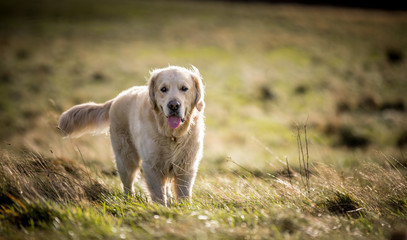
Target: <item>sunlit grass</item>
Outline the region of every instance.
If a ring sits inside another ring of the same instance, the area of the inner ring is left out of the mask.
[[[48,160],[28,156],[2,166],[1,200],[3,205],[0,211],[1,227],[3,233],[11,237],[16,230],[24,229],[34,236],[40,231],[47,231],[65,238],[74,235],[78,237],[97,237],[122,238],[123,234],[129,238],[165,237],[188,238],[192,236],[203,236],[219,238],[231,238],[249,236],[256,238],[261,236],[276,237],[280,235],[296,239],[345,235],[349,237],[382,238],[388,236],[392,228],[401,228],[406,222],[405,214],[407,210],[406,194],[407,178],[395,167],[398,163],[392,160],[387,160],[389,165],[384,167],[371,162],[356,168],[354,174],[346,176],[325,164],[312,165],[308,188],[305,184],[303,173],[297,168],[280,166],[278,172],[258,172],[238,166],[236,170],[226,167],[223,174],[217,173],[208,175],[204,173],[198,176],[192,203],[176,203],[168,208],[148,202],[146,193],[140,188],[132,198],[123,195],[121,189],[109,187],[103,191],[87,188],[91,176],[83,174],[79,180],[73,173],[59,171],[58,176],[63,176],[65,181],[76,181],[77,187],[83,187],[85,195],[80,195],[80,191],[63,188],[56,189],[57,194],[66,198],[56,198],[47,192],[40,193],[45,187],[37,184],[46,177],[38,173],[38,167],[45,167],[44,161],[56,162],[57,158]],[[49,184],[58,184],[58,180],[53,176],[48,176]],[[40,195],[26,195],[26,186],[31,186],[29,191]],[[12,180],[14,175],[20,178]],[[93,176],[101,173],[92,172]],[[58,173],[49,171],[50,175]],[[56,202],[67,202],[62,205]],[[7,175],[11,171],[15,174]],[[105,175],[104,179],[111,178]]]

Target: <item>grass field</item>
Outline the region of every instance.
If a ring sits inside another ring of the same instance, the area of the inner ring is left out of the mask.
[[[34,2],[18,0],[0,2],[0,205],[0,239],[276,239],[407,239],[407,60],[407,12],[396,12],[294,5],[281,5],[186,1],[87,1],[71,0],[63,2],[44,0]],[[145,84],[151,69],[170,65],[193,66],[200,69],[206,88],[206,127],[205,150],[195,186],[192,204],[180,203],[168,208],[148,202],[142,179],[138,182],[137,195],[130,199],[122,195],[120,180],[115,169],[109,136],[87,136],[77,139],[63,139],[56,127],[60,114],[72,105],[90,101],[105,102],[131,86]]]

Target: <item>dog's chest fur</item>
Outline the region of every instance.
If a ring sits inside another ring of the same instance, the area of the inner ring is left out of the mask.
[[[174,138],[170,137],[157,139],[157,161],[154,166],[161,171],[164,175],[169,176],[181,174],[184,174],[190,171],[191,168],[194,168],[195,163],[197,160],[197,156],[201,146],[197,143],[195,133],[190,132],[186,135],[181,137]]]

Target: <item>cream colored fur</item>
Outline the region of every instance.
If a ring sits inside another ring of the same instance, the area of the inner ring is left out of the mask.
[[[79,136],[85,133],[97,133],[110,126],[110,136],[118,170],[126,194],[134,194],[133,181],[141,164],[150,194],[152,200],[167,206],[171,203],[172,198],[190,200],[192,193],[192,189],[203,151],[204,125],[204,89],[199,71],[194,66],[191,70],[180,67],[171,66],[166,68],[153,70],[147,86],[134,87],[124,91],[115,98],[103,104],[88,103],[75,106],[63,113],[59,121],[59,129],[70,136]],[[180,103],[178,116],[184,121],[175,129],[170,128],[167,118],[172,114],[167,105],[172,99]]]

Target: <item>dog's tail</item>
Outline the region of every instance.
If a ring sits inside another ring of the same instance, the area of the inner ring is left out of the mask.
[[[70,137],[79,137],[84,134],[89,133],[96,134],[105,133],[108,129],[110,121],[109,120],[109,111],[113,101],[113,99],[102,104],[97,104],[92,102],[83,104],[77,105],[64,112],[61,116],[59,120],[58,127],[64,134]]]

